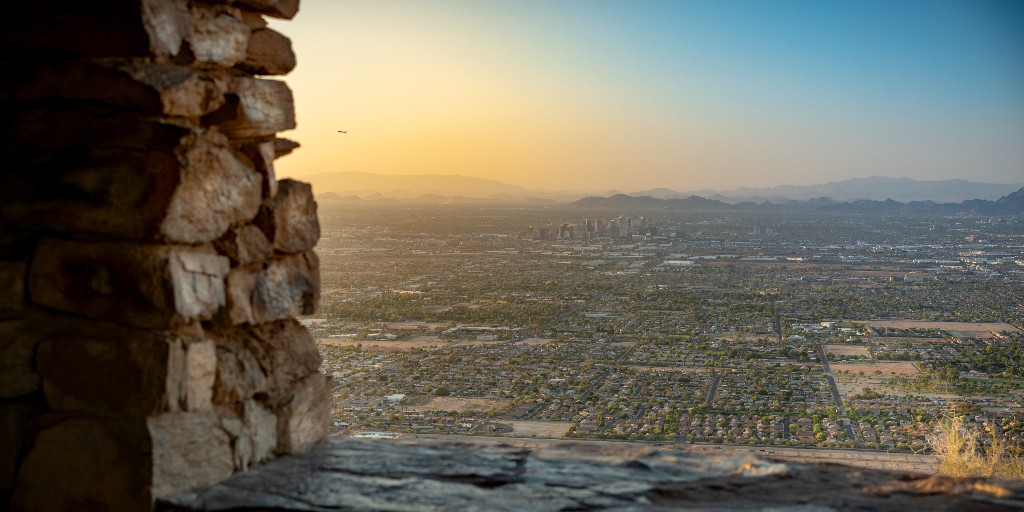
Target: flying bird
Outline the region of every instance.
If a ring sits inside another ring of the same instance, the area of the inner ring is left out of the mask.
[[[340,130],[337,132],[345,134],[346,133],[348,132],[346,131],[342,131]]]

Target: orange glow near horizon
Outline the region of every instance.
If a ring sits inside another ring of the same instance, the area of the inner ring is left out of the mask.
[[[739,3],[739,10],[697,1],[635,3],[607,1],[545,3],[375,0],[304,3],[295,21],[271,21],[271,26],[292,38],[298,58],[298,69],[284,78],[295,92],[298,129],[282,135],[299,141],[303,147],[276,163],[279,177],[296,177],[343,170],[391,174],[453,174],[481,177],[537,189],[584,191],[635,190],[658,187],[686,190],[817,183],[873,175],[927,179],[965,178],[993,182],[1019,182],[1024,144],[1024,65],[996,49],[1024,38],[1011,21],[1000,27],[962,3],[949,19],[925,11],[929,2],[904,7],[833,5]],[[761,16],[778,12],[783,26],[764,25]],[[872,9],[894,16],[891,23]],[[978,48],[964,46],[970,35]]]

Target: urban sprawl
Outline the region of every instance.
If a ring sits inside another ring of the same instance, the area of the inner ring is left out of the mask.
[[[531,438],[555,438],[925,452],[937,422],[956,414],[1020,451],[1024,444],[1024,225],[1019,218],[727,213],[624,212],[563,207],[465,206],[335,206],[321,205],[322,238],[319,247],[324,292],[318,314],[303,320],[319,340],[326,373],[334,378],[333,431],[337,434],[388,437],[419,433]]]

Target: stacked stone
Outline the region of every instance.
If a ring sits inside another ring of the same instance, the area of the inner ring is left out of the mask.
[[[267,27],[264,16],[290,19],[298,9],[297,0],[17,0],[6,9],[14,21],[0,35],[5,51],[0,59],[0,107],[4,122],[4,163],[0,177],[0,504],[26,510],[150,509],[157,497],[209,485],[274,456],[306,450],[326,435],[329,412],[329,382],[319,371],[321,358],[309,334],[293,317],[313,312],[319,297],[316,206],[309,185],[275,178],[273,161],[298,146],[275,133],[295,127],[291,92],[284,82],[255,76],[285,74],[296,64],[289,39]]]

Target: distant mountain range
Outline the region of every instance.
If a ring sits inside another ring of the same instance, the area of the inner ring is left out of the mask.
[[[879,200],[892,199],[899,202],[932,201],[943,203],[952,203],[975,199],[995,200],[1008,192],[1024,186],[1024,183],[1012,184],[981,183],[958,179],[933,181],[920,181],[907,178],[872,177],[858,178],[815,185],[788,185],[765,188],[744,187],[726,191],[705,189],[687,192],[678,192],[665,188],[659,188],[631,193],[635,196],[649,196],[662,199],[684,198],[694,195],[720,200],[728,203],[769,201],[776,203],[792,200],[804,200],[821,197],[828,197],[838,201]]]
[[[901,202],[891,199],[881,200],[859,200],[842,202],[829,198],[817,198],[805,200],[788,200],[778,203],[765,201],[758,203],[752,202],[730,203],[693,195],[683,198],[662,199],[649,196],[632,196],[621,194],[605,197],[586,197],[571,204],[580,208],[689,211],[808,211],[867,214],[895,214],[906,213],[1006,215],[1024,215],[1024,188],[995,200],[973,199],[956,203],[940,203],[932,201],[919,201]]]
[[[583,194],[532,189],[493,180],[456,175],[435,174],[425,175],[388,175],[365,172],[333,172],[300,177],[312,184],[319,200],[326,203],[394,202],[398,203],[473,204],[515,203],[540,205],[573,203],[582,206],[589,201],[607,206],[617,203],[634,208],[731,209],[827,209],[851,212],[868,209],[881,212],[894,211],[988,211],[1013,209],[1004,202],[1006,193],[1022,186],[973,182],[964,180],[918,181],[906,178],[870,177],[806,186],[782,186],[767,188],[741,188],[729,191],[711,190],[684,193],[665,188],[658,188],[629,194],[607,193],[608,197],[590,197],[577,201]]]

